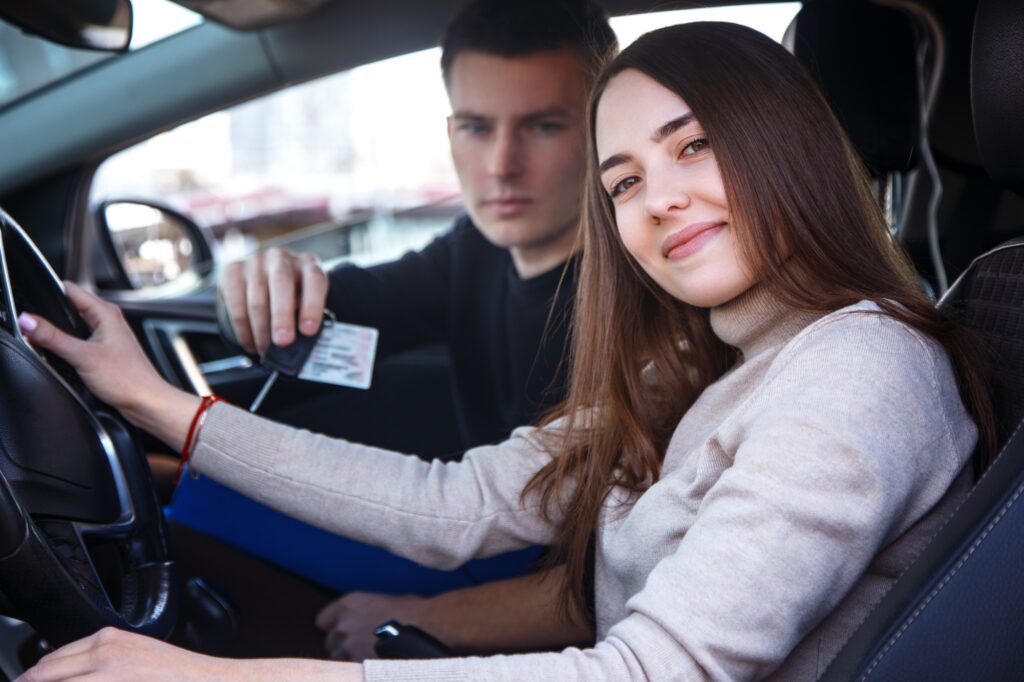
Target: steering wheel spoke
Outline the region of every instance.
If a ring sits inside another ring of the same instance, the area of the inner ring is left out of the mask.
[[[103,585],[90,556],[82,535],[74,522],[62,520],[45,519],[36,521],[35,524],[40,533],[63,566],[84,591],[91,592],[93,597],[98,600],[103,599],[104,592]]]

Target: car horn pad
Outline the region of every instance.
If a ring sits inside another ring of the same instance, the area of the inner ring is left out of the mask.
[[[32,626],[55,647],[109,625],[164,638],[170,634],[176,618],[178,587],[165,524],[153,489],[150,471],[134,431],[110,408],[90,394],[74,371],[59,358],[32,348],[17,328],[17,314],[24,311],[42,316],[69,333],[85,339],[89,330],[68,302],[61,281],[20,226],[0,208],[0,480],[0,579],[1,607]]]

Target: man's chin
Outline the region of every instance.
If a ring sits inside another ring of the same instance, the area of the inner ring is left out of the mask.
[[[511,248],[534,240],[539,233],[543,233],[544,229],[536,224],[536,220],[522,214],[511,217],[497,216],[485,211],[481,214],[470,216],[477,228],[489,242],[495,246],[503,248]]]

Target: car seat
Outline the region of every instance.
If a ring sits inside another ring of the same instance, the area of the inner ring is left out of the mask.
[[[938,208],[943,188],[926,132],[944,60],[945,46],[931,13],[917,5],[896,2],[878,3],[867,0],[817,0],[806,4],[796,16],[782,41],[815,78],[874,181],[876,193],[893,233],[902,239],[923,229],[927,237],[927,253],[914,253],[922,272],[921,285],[932,298],[946,289],[946,268],[939,244]]]
[[[976,259],[939,303],[973,329],[992,358],[994,400],[1001,447],[997,457],[938,534],[863,623],[822,676],[822,680],[1019,680],[1024,670],[1024,649],[1019,642],[1024,626],[1024,422],[1024,238],[1005,243]],[[971,60],[971,92],[975,132],[983,165],[994,180],[1018,194],[1024,193],[1024,53],[1024,6],[1016,0],[981,0],[975,20]]]

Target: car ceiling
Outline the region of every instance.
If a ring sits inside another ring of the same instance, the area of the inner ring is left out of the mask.
[[[210,21],[134,52],[110,59],[0,111],[0,139],[7,141],[0,167],[0,196],[66,168],[98,161],[112,152],[185,121],[283,87],[378,60],[436,45],[445,23],[464,0],[389,0],[375,3],[329,2],[297,20],[259,30],[238,31]],[[967,86],[967,68],[973,0],[951,2],[932,0],[924,2],[948,31],[948,71],[941,93],[933,132],[942,153],[964,163],[976,164]],[[671,2],[648,0],[605,0],[601,3],[614,15],[691,7],[737,4],[733,1]]]

